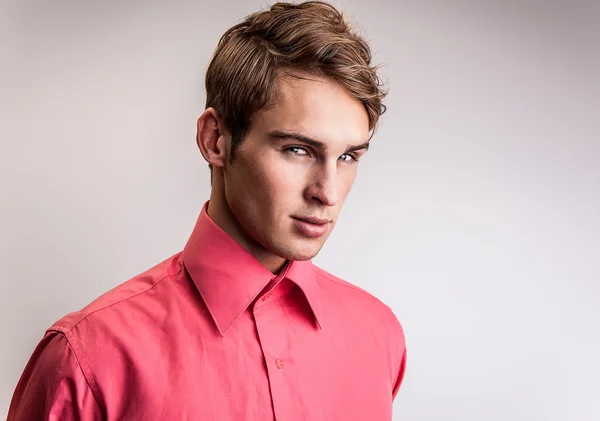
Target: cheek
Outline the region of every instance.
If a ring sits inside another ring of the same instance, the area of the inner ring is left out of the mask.
[[[352,168],[348,168],[347,172],[342,173],[339,183],[339,190],[342,194],[344,200],[349,193],[352,187],[356,177],[356,167]]]
[[[258,165],[257,172],[258,182],[260,186],[264,191],[266,195],[285,196],[295,193],[302,188],[303,182],[306,177],[307,167],[300,165],[294,165],[284,159],[276,154],[266,158]]]
[[[236,174],[231,177],[231,184],[237,195],[250,206],[261,212],[273,213],[273,210],[268,211],[269,208],[278,208],[280,204],[284,205],[291,195],[299,189],[300,184],[296,173],[282,162],[274,157],[264,154],[260,156],[249,155],[244,157],[234,164]]]

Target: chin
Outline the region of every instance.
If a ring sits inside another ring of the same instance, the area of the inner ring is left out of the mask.
[[[320,242],[319,244],[289,244],[276,250],[276,254],[283,258],[287,260],[295,260],[302,261],[309,260],[315,257],[323,246]]]
[[[313,259],[318,253],[318,251],[314,252],[308,253],[297,253],[287,258],[289,260],[304,261]]]

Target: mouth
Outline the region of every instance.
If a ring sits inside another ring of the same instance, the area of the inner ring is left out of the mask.
[[[331,220],[326,218],[310,217],[312,216],[304,217],[298,217],[292,216],[293,219],[298,220],[302,222],[305,222],[316,225],[323,225],[327,224],[332,221]]]
[[[329,224],[331,220],[325,218],[309,217],[296,217],[292,216],[296,230],[299,234],[305,237],[312,238],[317,238],[322,236],[326,234],[329,229]]]

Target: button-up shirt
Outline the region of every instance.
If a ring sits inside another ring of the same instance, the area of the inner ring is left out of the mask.
[[[391,309],[369,293],[320,269],[309,261],[290,261],[277,276],[273,274],[211,220],[205,204],[190,238],[183,251],[106,293],[81,310],[66,316],[49,328],[32,355],[16,388],[7,421],[36,420],[190,420],[214,421],[392,420],[392,404],[403,378],[406,356],[403,330]]]

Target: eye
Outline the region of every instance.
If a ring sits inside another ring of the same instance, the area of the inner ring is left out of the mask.
[[[309,154],[307,150],[305,148],[297,146],[292,146],[284,149],[285,152],[291,155],[300,156],[308,156]]]
[[[343,162],[348,163],[353,163],[358,161],[358,157],[354,154],[348,153],[349,154],[345,154],[341,155],[339,159]]]

